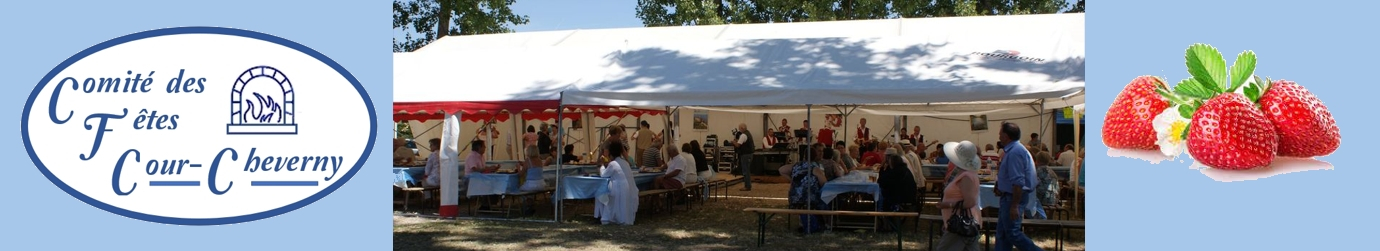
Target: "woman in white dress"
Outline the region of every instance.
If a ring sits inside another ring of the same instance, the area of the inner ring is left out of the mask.
[[[600,218],[603,224],[610,224],[633,225],[638,205],[638,190],[634,182],[631,166],[624,158],[627,148],[619,141],[610,141],[605,152],[607,158],[612,159],[601,171],[601,176],[610,179],[609,186],[609,195],[607,199],[599,199],[596,204],[596,217]]]

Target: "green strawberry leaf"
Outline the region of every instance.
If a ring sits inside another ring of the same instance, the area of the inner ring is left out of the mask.
[[[1245,86],[1244,92],[1245,96],[1253,102],[1256,102],[1260,96],[1261,91],[1259,85],[1252,83]]]
[[[1254,103],[1258,101],[1260,97],[1262,97],[1268,88],[1269,85],[1272,81],[1267,78],[1263,79],[1256,75],[1254,78],[1255,79],[1254,83],[1248,84],[1244,90],[1244,93],[1247,98]]]
[[[1200,43],[1197,43],[1190,46],[1186,53],[1186,63],[1189,72],[1197,82],[1201,83],[1208,90],[1212,91],[1214,95],[1221,93],[1228,82],[1226,81],[1227,75],[1225,62],[1220,52],[1215,48],[1209,45]]]
[[[1181,116],[1186,119],[1191,119],[1193,115],[1193,114],[1196,110],[1196,107],[1191,106],[1187,105],[1181,105],[1178,107],[1178,111]]]
[[[1248,80],[1248,77],[1252,75],[1256,65],[1256,56],[1253,51],[1248,50],[1238,55],[1235,62],[1231,68],[1231,79],[1232,83],[1226,92],[1234,92]]]
[[[1175,86],[1175,93],[1184,96],[1201,99],[1207,99],[1217,94],[1205,87],[1193,78],[1188,79],[1184,79]]]
[[[1187,140],[1187,138],[1189,134],[1189,132],[1192,126],[1192,123],[1188,123],[1190,124],[1186,125],[1184,130],[1179,135],[1181,140]]]
[[[1155,91],[1163,97],[1167,99],[1171,104],[1178,105],[1191,105],[1191,102],[1185,98],[1179,95],[1174,93],[1166,88],[1156,88]]]

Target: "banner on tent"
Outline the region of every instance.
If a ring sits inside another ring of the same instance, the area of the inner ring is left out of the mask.
[[[1074,112],[1072,112],[1072,107],[1065,107],[1067,108],[1055,110],[1056,115],[1055,118],[1055,122],[1058,124],[1072,124],[1073,122],[1072,116]],[[1080,116],[1078,120],[1080,124],[1086,124],[1086,116]]]

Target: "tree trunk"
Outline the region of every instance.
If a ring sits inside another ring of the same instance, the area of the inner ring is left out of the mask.
[[[728,13],[726,12],[726,8],[725,4],[723,0],[716,0],[716,11],[718,15],[719,18],[723,20],[725,24],[730,23],[730,19]]]
[[[852,20],[856,19],[853,13],[853,8],[854,0],[844,0],[841,7],[843,10],[843,16],[837,19],[840,20]]]
[[[435,40],[449,35],[452,13],[455,5],[455,0],[438,0],[439,9],[437,15],[437,31]]]

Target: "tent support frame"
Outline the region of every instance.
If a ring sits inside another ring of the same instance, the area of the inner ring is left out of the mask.
[[[562,144],[558,144],[556,155],[556,170],[555,195],[558,196],[553,218],[556,223],[561,222],[561,217],[563,209],[563,199],[561,195],[561,182],[563,179],[563,162],[559,160],[561,155],[563,157],[564,145]],[[564,92],[560,92],[558,95],[560,96],[558,105],[556,122],[558,124],[557,129],[562,127],[558,125],[562,122],[564,110],[564,101],[563,96]],[[565,130],[558,130],[557,134],[560,136],[561,141],[565,140]]]

